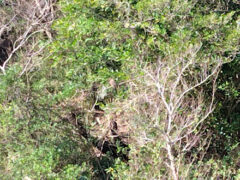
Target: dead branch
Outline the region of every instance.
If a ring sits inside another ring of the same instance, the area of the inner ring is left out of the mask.
[[[3,74],[6,74],[6,69],[7,65],[10,61],[15,53],[24,47],[29,40],[31,38],[37,34],[38,33],[46,32],[46,33],[50,39],[50,41],[52,37],[48,30],[50,26],[54,19],[54,10],[53,5],[54,7],[55,0],[37,0],[27,1],[19,0],[15,3],[9,1],[13,9],[14,14],[10,21],[6,24],[1,26],[0,30],[0,34],[1,34],[6,31],[6,30],[13,22],[16,17],[21,18],[25,20],[25,25],[24,29],[25,29],[23,33],[17,37],[13,44],[13,48],[11,52],[9,53],[7,58],[4,62],[0,68]],[[40,48],[40,49],[36,51],[41,51],[44,49]],[[24,69],[21,74],[25,71]],[[32,53],[35,54],[37,53]]]

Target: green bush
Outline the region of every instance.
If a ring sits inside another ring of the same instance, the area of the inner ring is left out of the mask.
[[[165,0],[125,0],[121,1],[93,0],[63,0],[58,2],[59,14],[52,26],[54,37],[51,43],[45,39],[43,34],[35,37],[30,42],[39,41],[38,47],[46,46],[42,54],[31,61],[31,68],[22,74],[25,65],[22,60],[29,48],[24,48],[15,56],[16,60],[0,78],[0,179],[7,179],[117,179],[166,179],[233,178],[239,178],[239,156],[237,152],[239,145],[239,54],[239,38],[240,34],[238,5],[234,0],[228,3],[218,0],[211,1]],[[129,148],[123,148],[116,142],[117,152],[128,154],[129,162],[120,157],[113,157],[109,152],[98,158],[92,151],[96,137],[83,138],[80,132],[84,127],[89,134],[97,124],[94,120],[94,108],[95,104],[104,110],[106,119],[117,118],[127,120],[130,129],[128,142]],[[115,88],[108,82],[112,79],[116,82]],[[217,105],[213,112],[213,104]],[[120,116],[116,112],[123,112]],[[93,90],[95,85],[97,90]]]

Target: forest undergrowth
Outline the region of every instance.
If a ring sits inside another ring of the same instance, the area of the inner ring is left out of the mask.
[[[0,0],[0,151],[0,180],[63,179],[120,179],[124,180],[147,179],[240,179],[240,56],[239,52],[240,42],[240,3],[236,0],[106,0]]]

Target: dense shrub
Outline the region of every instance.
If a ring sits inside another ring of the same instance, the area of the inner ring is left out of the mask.
[[[239,177],[239,121],[239,43],[240,34],[238,4],[234,1],[225,2],[218,0],[210,1],[168,0],[125,0],[121,1],[93,0],[66,0],[58,2],[58,14],[51,27],[43,25],[40,34],[33,34],[26,44],[13,57],[16,61],[3,68],[0,81],[0,161],[0,178],[5,179],[110,179],[181,179],[217,178],[226,179]],[[110,137],[107,133],[113,130],[108,126],[101,126],[95,117],[99,111],[103,114],[101,120],[107,123],[127,121],[127,142],[124,146],[122,141],[116,141],[116,133]],[[104,141],[108,142],[117,152],[103,151]],[[42,52],[25,61],[25,55],[38,50]],[[21,16],[23,24],[28,21]],[[14,36],[21,32],[16,30]],[[100,155],[96,148],[101,149]],[[102,149],[98,147],[102,143]]]

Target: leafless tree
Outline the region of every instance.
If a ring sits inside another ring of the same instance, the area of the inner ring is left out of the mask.
[[[138,85],[133,88],[142,87],[131,103],[139,103],[141,100],[149,104],[149,109],[145,111],[146,117],[150,117],[151,120],[150,125],[159,129],[162,139],[165,143],[164,148],[166,152],[167,159],[165,162],[166,167],[170,170],[171,177],[176,180],[180,178],[179,173],[179,169],[181,162],[181,155],[189,151],[199,143],[199,139],[202,134],[201,128],[204,121],[214,110],[214,98],[217,76],[222,63],[221,58],[210,58],[204,61],[199,60],[198,54],[202,45],[201,43],[193,45],[189,45],[183,52],[176,55],[170,52],[167,59],[158,58],[157,63],[153,64],[147,64],[142,66],[145,74],[138,84],[144,83],[144,85]],[[207,84],[211,90],[211,98],[207,100],[204,94],[204,87],[202,87]],[[143,135],[143,141],[150,141],[152,140]]]

